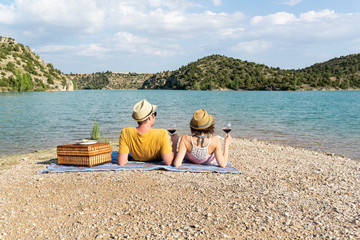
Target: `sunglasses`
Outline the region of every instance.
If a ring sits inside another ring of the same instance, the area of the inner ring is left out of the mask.
[[[157,116],[157,112],[155,112],[153,114],[155,118]]]

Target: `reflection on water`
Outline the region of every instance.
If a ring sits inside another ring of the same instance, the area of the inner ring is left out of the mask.
[[[171,123],[176,123],[179,133],[189,133],[188,125],[194,111],[200,108],[204,108],[215,117],[216,134],[223,135],[221,128],[225,122],[232,122],[232,135],[236,137],[255,138],[278,142],[335,153],[360,159],[358,143],[360,139],[360,92],[356,91],[328,92],[268,92],[246,91],[183,91],[149,90],[97,90],[93,91],[53,92],[11,93],[0,93],[0,154],[12,154],[32,151],[56,146],[62,144],[74,142],[75,140],[89,137],[93,122],[97,121],[100,125],[102,137],[117,140],[122,128],[126,126],[133,126],[137,124],[131,119],[132,108],[135,103],[145,98],[152,103],[159,106],[155,127],[165,128]]]

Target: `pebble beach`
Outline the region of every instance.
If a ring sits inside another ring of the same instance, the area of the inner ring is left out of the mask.
[[[158,171],[140,171],[61,173],[41,174],[38,172],[57,160],[56,149],[46,150],[20,155],[0,158],[0,239],[244,239],[360,239],[360,162],[349,158],[255,140],[236,138],[230,148],[230,160],[233,166],[241,170],[244,174],[199,173]],[[113,150],[117,150],[117,143],[112,143]]]

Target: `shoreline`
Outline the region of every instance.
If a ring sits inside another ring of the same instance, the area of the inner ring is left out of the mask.
[[[332,150],[327,148],[323,149],[317,147],[310,142],[309,144],[305,144],[305,142],[293,140],[287,139],[289,140],[274,140],[266,138],[259,138],[247,136],[248,137],[233,137],[234,139],[238,139],[245,140],[253,142],[257,142],[257,141],[276,145],[293,147],[294,148],[312,151],[316,152],[330,156],[336,156],[344,158],[348,158],[352,160],[360,162],[360,157],[358,157],[342,154],[336,153],[336,151],[330,151]],[[32,151],[26,151],[19,153],[10,154],[6,154],[0,155],[0,161],[2,158],[9,157],[15,157],[19,155],[24,155],[38,152],[45,151],[56,150],[56,147],[44,147],[46,148],[42,148],[36,149]],[[111,140],[110,138],[110,141],[111,145],[118,144],[118,140],[116,139]],[[223,139],[223,137],[219,135],[220,139]]]
[[[360,193],[360,162],[344,157],[328,155],[319,152],[255,140],[236,138],[230,148],[230,160],[233,166],[244,172],[243,174],[198,173],[157,171],[107,171],[103,172],[38,174],[38,172],[56,160],[56,149],[45,150],[11,157],[18,163],[0,167],[0,192],[6,194],[0,194],[0,239],[122,239],[126,238],[135,239],[288,239],[293,238],[316,239],[356,239],[360,234],[360,207],[358,197]],[[116,151],[116,143],[112,143],[112,149]],[[0,164],[5,159],[0,156]]]

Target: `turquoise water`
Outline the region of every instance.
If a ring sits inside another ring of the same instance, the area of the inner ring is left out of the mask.
[[[327,91],[293,92],[233,91],[182,91],[160,90],[84,90],[71,92],[0,93],[0,155],[30,152],[39,149],[51,148],[61,144],[71,143],[80,139],[89,137],[93,122],[97,121],[100,125],[102,137],[117,140],[122,128],[126,126],[133,126],[137,124],[131,119],[132,108],[135,103],[145,98],[152,103],[159,106],[155,127],[162,128],[168,127],[170,123],[176,123],[180,133],[189,133],[188,124],[194,111],[200,108],[204,108],[215,117],[216,133],[223,135],[221,128],[227,122],[232,123],[233,130],[232,135],[236,137],[253,138],[288,144],[348,156],[360,160],[360,91]]]

